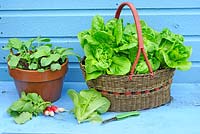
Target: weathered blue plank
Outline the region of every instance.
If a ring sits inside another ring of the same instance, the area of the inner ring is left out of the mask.
[[[42,12],[38,12],[37,14],[25,14],[24,16],[22,12],[20,15],[15,15],[15,13],[11,15],[1,15],[0,23],[0,37],[31,37],[40,35],[45,36],[53,37],[57,37],[61,36],[64,37],[69,36],[67,37],[75,36],[81,31],[90,28],[91,22],[92,17],[97,14],[104,16],[105,20],[113,18],[114,12],[112,13],[108,11],[108,13],[102,14],[101,12],[97,12],[93,13],[94,12],[87,11],[86,13],[82,14],[77,13],[73,14],[68,13],[64,14],[64,13],[54,15],[52,14],[42,14]],[[150,26],[159,31],[165,27],[171,29],[173,32],[178,33],[185,35],[200,35],[200,29],[199,25],[200,19],[200,14],[184,14],[174,15],[168,14],[160,14],[154,13],[150,14],[146,12],[148,14],[141,14],[140,18],[145,20]],[[120,18],[124,18],[125,23],[128,22],[133,22],[133,18],[130,13],[130,11],[126,11]]]
[[[104,125],[96,123],[86,123],[78,124],[72,113],[65,112],[65,113],[51,117],[39,116],[26,123],[23,125],[16,125],[13,120],[6,112],[7,108],[16,100],[18,99],[18,95],[14,86],[13,82],[0,82],[0,103],[0,112],[0,133],[5,134],[17,133],[20,134],[31,133],[44,134],[103,134],[111,134],[109,133],[118,134],[133,134],[133,132],[137,134],[176,134],[200,134],[199,123],[200,117],[199,115],[200,111],[200,107],[195,105],[200,103],[199,90],[200,86],[199,84],[172,84],[171,95],[173,98],[172,102],[166,105],[156,108],[149,110],[144,110],[140,112],[140,116],[135,117],[131,117],[126,119],[109,123]],[[65,83],[62,94],[62,97],[56,102],[54,104],[67,109],[70,109],[74,106],[66,93],[68,89],[72,88],[79,91],[83,89],[87,88],[85,83],[79,83]],[[112,112],[108,112],[102,115],[102,119],[107,119],[113,117],[118,113]]]
[[[51,2],[48,1],[50,0],[0,0],[0,4],[1,6],[0,10],[33,10],[56,9],[112,9],[117,7],[120,3],[124,2],[124,0],[114,0],[110,1],[106,0],[93,0],[91,3],[91,0],[83,0],[85,1],[79,0],[72,1],[62,0],[58,0],[60,1],[55,0],[51,0]],[[198,8],[200,4],[199,0],[194,0],[190,1],[186,0],[169,0],[165,1],[155,0],[148,1],[150,0],[128,0],[131,2],[138,8]]]
[[[78,32],[89,28],[91,24],[91,20],[94,15],[99,14],[105,17],[105,21],[113,17],[116,9],[121,0],[111,1],[104,1],[106,0],[90,2],[87,0],[83,2],[78,0],[70,2],[63,0],[58,1],[52,0],[51,2],[34,0],[25,1],[27,0],[8,0],[4,1],[0,0],[0,47],[6,43],[9,37],[20,37],[24,39],[31,37],[35,37],[39,35],[53,38],[52,42],[56,45],[61,46],[74,48],[74,51],[78,53],[82,56],[84,55],[82,50],[76,37]],[[199,68],[200,54],[200,29],[199,25],[200,19],[200,1],[196,0],[192,1],[182,0],[173,0],[161,2],[158,0],[147,1],[149,0],[145,0],[141,1],[133,1],[139,12],[140,17],[146,21],[152,27],[159,31],[163,28],[166,27],[172,30],[173,32],[185,35],[186,39],[185,44],[193,46],[193,53],[190,59],[195,63],[190,71],[186,72],[181,72],[177,71],[173,81],[178,82],[200,82],[196,74],[200,74]],[[71,63],[70,68],[65,80],[68,81],[83,81],[83,78],[76,58],[72,57],[68,57]],[[7,72],[7,68],[5,64],[5,57],[7,52],[0,50],[0,74],[3,74],[2,80],[11,80]],[[125,9],[120,17],[124,18],[125,22],[133,22],[133,19],[129,10]]]
[[[149,133],[154,134],[183,134],[187,133],[196,134],[200,134],[199,125],[199,117],[200,107],[194,105],[200,103],[200,84],[200,52],[200,29],[199,25],[200,19],[200,0],[168,0],[164,1],[156,0],[130,0],[135,5],[139,12],[140,17],[146,21],[151,26],[159,31],[165,27],[170,28],[173,32],[185,35],[185,44],[193,46],[193,53],[191,59],[193,62],[192,69],[186,72],[176,70],[172,86],[171,94],[174,99],[170,104],[154,109],[141,111],[141,116],[134,118],[130,118],[104,125],[88,123],[78,125],[76,120],[73,115],[66,112],[60,116],[56,115],[53,119],[42,116],[33,119],[29,122],[23,125],[16,125],[6,112],[6,110],[11,103],[18,99],[18,97],[14,83],[8,73],[7,66],[5,62],[5,58],[7,52],[0,50],[0,102],[5,102],[0,104],[0,133],[47,133],[90,134],[114,133],[119,134],[123,133],[130,134],[134,133],[147,134]],[[75,1],[64,0],[0,0],[0,48],[6,43],[9,37],[19,37],[23,39],[27,39],[31,37],[35,37],[39,35],[52,38],[52,41],[55,45],[67,47],[73,47],[75,52],[83,56],[83,52],[76,37],[78,32],[89,28],[93,16],[97,14],[104,16],[106,20],[113,18],[116,9],[123,0],[93,0],[73,0]],[[77,61],[74,57],[69,57],[70,62],[68,72],[66,76],[61,99],[54,103],[67,109],[72,109],[72,104],[66,93],[67,89],[74,88],[79,91],[79,90],[87,88]],[[125,22],[133,22],[130,12],[126,7],[121,17],[125,19]],[[108,112],[102,116],[105,119],[112,117],[117,113]]]

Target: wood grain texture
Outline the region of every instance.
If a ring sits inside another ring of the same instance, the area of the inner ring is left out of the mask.
[[[0,112],[0,120],[1,118],[0,127],[0,133],[3,134],[53,134],[111,134],[109,133],[118,134],[133,134],[133,132],[137,134],[200,134],[199,124],[200,116],[199,117],[200,110],[199,106],[194,106],[200,104],[200,96],[199,98],[200,90],[200,84],[176,84],[172,84],[171,91],[171,95],[174,99],[170,103],[160,107],[149,110],[140,111],[140,116],[135,117],[131,117],[126,119],[109,123],[105,125],[98,123],[86,123],[78,124],[72,113],[66,112],[56,115],[52,118],[43,116],[33,117],[31,121],[28,122],[23,125],[16,125],[11,117],[7,115],[6,110],[12,103],[18,99],[18,95],[13,82],[0,82],[0,103]],[[82,83],[74,82],[76,83],[66,82],[63,88],[62,96],[57,102],[53,103],[58,106],[61,106],[69,110],[73,108],[73,104],[71,100],[67,94],[67,90],[72,88],[78,91],[82,89],[87,89],[86,83]],[[100,116],[104,119],[112,118],[119,113],[113,112],[108,112]]]
[[[55,45],[74,48],[74,51],[82,56],[84,55],[83,51],[77,39],[78,32],[90,28],[92,17],[98,14],[103,16],[106,21],[114,16],[116,8],[123,0],[115,0],[111,1],[103,0],[99,1],[99,0],[92,1],[86,0],[83,1],[79,0],[74,1],[60,0],[51,0],[51,3],[47,0],[0,0],[0,47],[6,44],[8,39],[12,37],[18,37],[24,40],[29,38],[38,36],[49,37],[52,39],[52,43]],[[193,63],[193,66],[191,70],[186,72],[177,71],[174,78],[174,82],[183,83],[191,82],[199,83],[200,81],[198,77],[200,74],[200,29],[199,25],[200,19],[200,0],[195,0],[191,1],[185,0],[170,0],[166,1],[154,0],[130,0],[136,7],[139,13],[141,19],[145,20],[150,26],[159,31],[160,31],[164,28],[168,28],[174,32],[185,36],[185,44],[193,47],[193,53],[190,59]],[[70,68],[65,80],[68,81],[84,81],[79,66],[77,59],[73,57],[69,57],[70,64]],[[11,80],[7,70],[5,58],[8,53],[0,49],[0,73],[1,75],[0,80]],[[122,13],[121,18],[124,18],[124,23],[129,22],[134,22],[129,8],[125,8]]]
[[[72,1],[64,0],[51,0],[51,2],[48,1],[50,0],[0,0],[1,6],[1,10],[44,10],[51,9],[49,10],[56,9],[103,9],[116,9],[119,4],[125,1],[123,0],[114,0],[110,1],[106,0],[93,0],[91,3],[91,0],[76,0]],[[165,1],[155,0],[129,0],[131,2],[138,8],[199,8],[199,0],[194,0],[190,1],[186,0],[169,0]]]
[[[71,12],[65,11],[59,11],[55,12],[51,11],[11,11],[1,12],[0,15],[1,16],[0,23],[0,37],[31,37],[41,35],[41,36],[60,37],[60,36],[65,37],[77,36],[78,32],[85,30],[90,28],[92,17],[98,14],[103,16],[106,21],[114,17],[115,11],[103,11],[103,13],[100,11],[92,11],[89,10],[81,12],[74,11],[76,12],[70,11]],[[148,12],[148,10],[140,14],[140,19],[145,20],[147,24],[156,30],[160,31],[164,28],[170,28],[173,32],[185,35],[200,35],[200,29],[199,25],[200,19],[200,9],[198,9],[199,14],[189,14],[188,9],[183,12],[175,14],[175,12],[167,11],[165,12],[161,10]],[[124,25],[128,22],[133,23],[133,18],[130,11],[124,11],[121,16],[124,20]]]

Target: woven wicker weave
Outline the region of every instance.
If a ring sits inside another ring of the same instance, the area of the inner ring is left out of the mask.
[[[100,92],[111,101],[111,106],[109,110],[112,111],[125,111],[138,110],[151,108],[160,106],[170,101],[170,87],[171,85],[174,72],[174,69],[164,69],[154,72],[154,76],[153,79],[150,75],[146,74],[140,74],[134,75],[132,76],[132,80],[129,80],[129,76],[128,75],[124,76],[119,76],[103,75],[96,79],[92,80],[90,80],[86,82],[89,88],[94,88]],[[85,68],[83,64],[81,62],[80,66],[83,74],[85,77]]]
[[[170,89],[172,81],[173,76],[175,69],[161,69],[153,72],[150,64],[148,60],[147,55],[144,49],[142,35],[139,18],[137,12],[135,8],[130,2],[125,2],[120,5],[115,14],[115,18],[119,18],[122,8],[127,5],[131,9],[135,21],[138,38],[138,50],[136,58],[133,64],[129,75],[122,76],[102,75],[96,79],[87,81],[88,88],[94,88],[101,93],[111,101],[111,106],[109,110],[112,111],[126,111],[146,109],[160,106],[170,101]],[[142,53],[144,57],[149,70],[150,74],[133,74],[141,53]],[[86,76],[84,64],[84,58],[80,64],[80,67],[84,76]]]

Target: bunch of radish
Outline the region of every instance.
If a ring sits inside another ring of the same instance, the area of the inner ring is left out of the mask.
[[[44,111],[43,114],[46,116],[52,116],[52,118],[55,114],[56,113],[61,113],[67,111],[63,108],[61,108],[54,105],[50,105],[52,106],[48,106]]]

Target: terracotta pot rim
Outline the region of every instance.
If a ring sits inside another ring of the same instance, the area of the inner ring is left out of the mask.
[[[15,70],[23,72],[38,72],[37,70],[27,70],[18,68],[12,69],[10,69],[10,66],[8,64],[9,69],[11,70]],[[65,62],[61,65],[61,69],[62,68],[67,65],[65,64],[68,64],[68,57]],[[43,71],[45,72],[40,72],[41,73],[52,71],[49,69],[47,70]],[[60,71],[58,70],[54,71],[51,72],[53,72]]]
[[[39,72],[36,70],[29,70],[17,69],[19,68],[15,69],[13,69],[7,68],[9,69],[9,73],[11,77],[12,77],[16,80],[30,82],[41,82],[55,80],[65,76],[66,73],[68,68],[68,60],[66,60],[61,66],[61,70],[51,71],[50,69],[46,70],[43,72]]]

